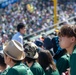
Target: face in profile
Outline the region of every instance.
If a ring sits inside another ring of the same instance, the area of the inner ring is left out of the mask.
[[[75,42],[74,39],[76,38],[72,37],[62,36],[59,37],[59,42],[60,46],[62,49],[66,49],[66,50],[71,47],[71,45]]]
[[[26,28],[24,26],[21,30],[20,28],[20,33],[23,34],[27,33],[26,32]]]
[[[74,46],[75,42],[75,38],[76,36],[74,32],[73,26],[69,25],[64,25],[60,30],[58,34],[59,38],[59,43],[61,48],[68,50],[69,50],[70,46],[71,48],[73,44]]]

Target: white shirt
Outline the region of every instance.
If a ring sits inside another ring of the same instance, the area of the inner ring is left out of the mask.
[[[15,40],[19,42],[23,45],[23,37],[21,33],[17,32],[12,38],[12,40]]]

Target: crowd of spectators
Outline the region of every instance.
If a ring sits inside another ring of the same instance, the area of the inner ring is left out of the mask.
[[[31,69],[30,70],[25,72],[27,72],[27,75],[29,71],[30,73],[28,74],[33,75],[35,72],[36,74],[34,75],[40,74],[37,72],[41,72],[42,75],[49,75],[50,72],[50,75],[53,73],[53,75],[57,75],[61,74],[63,75],[63,72],[67,75],[66,73],[68,68],[70,72],[70,67],[69,63],[70,59],[69,60],[70,56],[66,50],[68,50],[65,48],[69,47],[69,49],[71,45],[72,48],[72,45],[76,42],[74,41],[76,37],[75,34],[75,27],[71,27],[71,23],[70,25],[64,25],[60,31],[58,30],[61,34],[64,33],[62,34],[64,35],[60,35],[60,33],[58,38],[58,33],[53,33],[53,37],[52,35],[48,35],[44,34],[36,40],[32,41],[28,39],[28,40],[27,44],[23,39],[23,43],[21,45],[17,37],[22,34],[19,32],[17,33],[19,33],[14,39],[9,42],[7,46],[6,45],[5,41],[8,39],[11,39],[14,34],[18,31],[21,31],[23,34],[23,32],[26,29],[26,35],[28,35],[32,33],[36,32],[43,29],[47,29],[47,27],[55,25],[54,24],[54,15],[53,8],[54,10],[53,2],[51,2],[48,0],[47,2],[42,0],[22,0],[22,1],[17,3],[8,5],[6,8],[2,9],[1,10],[2,13],[0,13],[0,33],[1,31],[0,40],[0,48],[5,45],[6,47],[3,49],[4,55],[1,55],[1,60],[2,58],[3,62],[1,62],[1,66],[5,64],[4,69],[1,73],[3,73],[3,71],[7,71],[7,65],[12,66],[12,67],[16,64],[18,63],[22,63],[25,64],[21,66],[23,66],[25,65],[26,69],[21,67],[19,64],[18,65],[20,68],[15,69],[20,71],[15,73],[11,67],[9,71],[9,69],[8,67],[8,71],[6,75],[15,74],[25,74],[24,72],[28,69],[27,66]],[[76,3],[67,2],[66,5],[62,4],[63,3],[58,3],[57,10],[58,14],[57,12],[58,19],[61,23],[61,21],[66,21],[64,22],[69,23],[68,19],[71,17],[76,16]],[[64,48],[61,48],[60,44],[62,37],[67,36],[66,35],[70,37],[65,37],[70,40],[67,40],[67,42],[64,38],[62,43],[65,45]],[[16,28],[19,23],[22,23],[26,26],[24,26],[21,28],[20,26],[20,30],[17,30]],[[39,67],[39,69],[36,68],[35,70],[33,67],[33,65],[35,65]],[[7,62],[8,60],[5,59],[8,57],[10,58],[7,58],[11,61]],[[3,46],[2,42],[5,43]],[[72,57],[72,62],[74,61]],[[4,60],[6,62],[3,64]],[[23,52],[23,48],[24,46],[24,50]],[[73,65],[74,67],[73,63],[71,66]],[[26,53],[26,58],[25,56]],[[42,71],[37,71],[40,70]],[[17,49],[16,47],[17,45]],[[24,53],[25,51],[25,55]],[[64,43],[65,41],[65,44]],[[69,44],[70,42],[70,45]],[[23,47],[22,45],[23,44]],[[15,58],[16,57],[18,58]],[[46,59],[43,59],[44,58]],[[11,70],[11,73],[10,71]],[[24,27],[24,29],[23,28]],[[23,31],[22,30],[23,29]],[[66,46],[67,45],[67,47]]]
[[[20,23],[24,23],[26,27],[26,34],[28,35],[32,33],[36,32],[42,29],[46,29],[49,25],[50,26],[54,25],[54,14],[53,9],[54,11],[54,6],[52,0],[50,3],[50,0],[46,1],[40,0],[31,0],[33,1],[29,0],[21,0],[23,1],[12,4],[9,5],[3,9],[0,9],[0,30],[1,34],[0,36],[2,37],[3,41],[7,39],[11,39],[13,35],[14,34],[18,31],[16,31],[16,26]],[[71,3],[69,2],[65,5],[61,3],[58,3],[57,9],[58,13],[57,14],[59,22],[64,21],[66,21],[68,23],[67,19],[69,19],[71,17],[76,15],[76,10],[75,6],[76,8],[76,3]]]

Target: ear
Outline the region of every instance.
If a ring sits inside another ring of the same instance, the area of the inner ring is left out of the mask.
[[[7,55],[7,59],[11,62],[11,58],[8,56]]]
[[[73,36],[71,39],[72,42],[75,42],[76,40],[75,36],[74,38]]]

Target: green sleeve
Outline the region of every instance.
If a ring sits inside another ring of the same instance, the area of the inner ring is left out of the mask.
[[[71,75],[75,75],[76,73],[76,52],[74,55],[73,53],[70,59],[70,63],[71,71],[70,70]]]
[[[61,72],[65,72],[67,69],[68,67],[69,69],[69,60],[65,58],[61,58],[57,61],[56,65],[58,70],[60,74],[61,75],[63,73]]]
[[[13,69],[12,67],[11,70],[10,68],[6,75],[19,75],[17,71],[18,70]]]
[[[37,68],[32,68],[31,71],[32,71],[34,75],[45,75],[45,73],[43,69],[38,68],[36,69]]]

